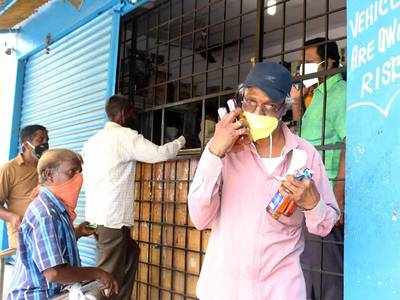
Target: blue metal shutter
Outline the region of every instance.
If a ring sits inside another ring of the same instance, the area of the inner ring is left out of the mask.
[[[26,63],[23,90],[21,121],[21,127],[31,124],[40,124],[46,126],[49,131],[50,148],[68,148],[80,152],[85,141],[96,132],[103,127],[105,120],[104,106],[105,100],[108,95],[108,86],[111,79],[109,70],[112,64],[113,40],[112,35],[113,11],[109,10],[52,44],[48,53],[43,50],[31,56]],[[81,238],[78,244],[83,265],[95,265],[95,240],[91,238]],[[77,208],[77,223],[84,221],[85,195],[82,191]]]

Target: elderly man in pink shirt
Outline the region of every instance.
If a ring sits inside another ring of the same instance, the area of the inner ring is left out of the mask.
[[[290,73],[281,65],[273,63],[258,63],[249,73],[244,84],[243,98],[240,103],[242,108],[229,113],[218,123],[213,137],[202,154],[189,194],[189,210],[192,222],[200,230],[208,228],[212,229],[206,254],[197,287],[197,296],[202,300],[242,299],[247,300],[269,299],[274,300],[289,300],[306,299],[305,284],[299,258],[304,248],[304,238],[301,227],[305,225],[310,233],[322,236],[327,235],[339,218],[339,210],[319,153],[310,143],[295,135],[282,123],[281,118],[285,111],[285,98],[289,94],[292,84]],[[297,205],[294,213],[288,217],[282,215],[278,220],[265,210],[274,195],[278,191]],[[307,167],[313,172],[313,179],[298,181],[292,176],[295,171]],[[243,115],[247,118],[245,123],[238,118]],[[246,144],[246,136],[252,138]]]

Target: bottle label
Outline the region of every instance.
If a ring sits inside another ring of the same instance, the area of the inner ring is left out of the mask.
[[[278,192],[277,192],[272,199],[268,205],[268,207],[271,211],[275,211],[280,205],[283,201],[284,197]]]

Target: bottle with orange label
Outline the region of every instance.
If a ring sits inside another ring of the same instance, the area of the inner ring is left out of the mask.
[[[289,217],[293,214],[296,208],[294,201],[284,197],[278,190],[268,205],[266,209],[268,213],[270,213],[274,219],[279,219],[281,215]],[[303,168],[305,169],[298,170],[295,175],[295,179],[300,181],[304,179],[312,179],[312,171],[307,168]]]

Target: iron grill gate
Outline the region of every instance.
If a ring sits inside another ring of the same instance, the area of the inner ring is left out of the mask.
[[[108,92],[109,66],[111,51],[111,43],[113,11],[109,10],[52,44],[47,48],[31,56],[26,63],[23,91],[21,119],[20,127],[32,124],[42,124],[49,130],[49,142],[51,148],[65,147],[80,152],[84,142],[98,130],[103,127],[105,121],[104,104]],[[95,265],[95,240],[91,238],[81,238],[78,243],[81,259],[83,265]],[[77,212],[78,217],[76,222],[84,221],[85,193],[81,192],[78,203]]]

